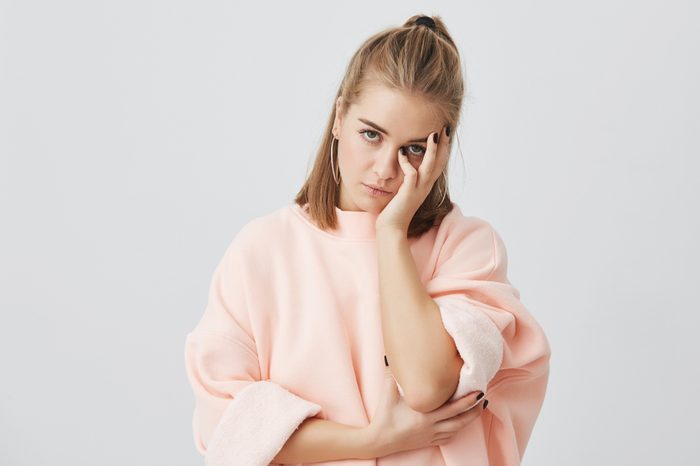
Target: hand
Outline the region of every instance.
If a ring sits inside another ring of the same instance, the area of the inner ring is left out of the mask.
[[[408,156],[399,151],[398,156],[399,163],[404,175],[403,181],[395,195],[384,208],[377,218],[376,227],[394,227],[407,232],[409,224],[415,213],[425,200],[435,182],[443,171],[447,163],[449,151],[449,139],[443,126],[438,139],[438,143],[434,143],[434,138],[438,133],[434,132],[428,136],[426,152],[417,170],[413,166],[408,160]]]
[[[472,392],[451,402],[447,402],[440,407],[427,413],[422,413],[414,410],[408,406],[400,395],[390,368],[386,367],[386,372],[383,389],[378,405],[375,410],[370,424],[367,428],[370,436],[374,439],[374,452],[379,457],[402,451],[444,444],[450,441],[451,437],[479,417],[483,411],[484,396],[478,401],[479,390]]]

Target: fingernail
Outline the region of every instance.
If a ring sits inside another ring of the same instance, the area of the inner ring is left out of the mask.
[[[483,404],[483,409],[485,410],[488,404],[488,400],[485,400]]]
[[[480,393],[477,397],[476,399],[479,400],[485,395],[483,394],[485,393],[481,392]]]
[[[389,367],[387,366],[389,366],[386,355],[384,355],[384,358],[385,366]]]
[[[405,149],[406,148],[402,147],[401,146],[400,151],[402,155],[406,155]]]
[[[446,134],[449,138],[450,135],[450,131],[451,131],[450,125],[447,125],[446,130],[445,129]]]
[[[437,142],[438,144],[438,136],[437,131],[435,134],[434,132],[433,139],[436,144]]]

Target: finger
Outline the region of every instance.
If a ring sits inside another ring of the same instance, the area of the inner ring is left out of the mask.
[[[447,438],[445,439],[437,440],[432,442],[431,445],[431,446],[435,446],[444,445],[451,440],[451,438]]]
[[[475,407],[484,396],[483,396],[481,391],[474,391],[454,401],[449,402],[432,412],[434,421],[450,418],[469,410]]]
[[[485,399],[485,395],[481,395],[481,392],[480,392],[476,394],[476,395],[473,402],[469,403],[466,409],[464,410],[466,411],[470,410],[477,406],[478,404],[483,403],[484,399]]]
[[[452,438],[453,434],[449,433],[451,434],[436,437],[432,440],[431,445],[438,445],[443,444],[448,441]]]
[[[458,416],[468,413],[473,413],[477,414],[484,410],[487,402],[488,404],[488,400],[484,397],[481,398],[481,399],[472,405],[465,411],[464,412],[457,415]]]
[[[477,401],[476,397],[472,398],[470,396],[470,402],[466,403],[466,407],[460,407],[460,410],[455,413],[453,417],[458,417],[467,413],[478,411],[481,411],[480,405],[484,402],[486,396],[481,396]]]
[[[427,142],[426,153],[422,159],[418,169],[419,177],[423,182],[432,184],[434,180],[433,175],[438,149],[441,142],[438,138],[437,144],[434,139],[439,137],[439,132],[434,132],[429,135]]]
[[[452,412],[456,415],[462,412],[467,411],[471,409],[479,403],[485,396],[484,392],[478,391],[474,391],[465,396],[458,399],[453,402]]]
[[[448,433],[453,433],[458,430],[471,423],[483,413],[483,406],[487,399],[482,398],[477,404],[468,410],[446,419],[436,422],[435,427],[439,432]]]
[[[408,183],[412,187],[416,187],[417,173],[418,173],[411,163],[409,162],[408,157],[405,153],[403,146],[399,151],[398,157],[399,163],[404,173],[404,178],[403,183]]]
[[[439,143],[438,145],[432,172],[432,178],[433,182],[437,180],[441,173],[445,171],[449,155],[449,150],[450,138],[447,133],[448,124],[442,128],[439,138]]]

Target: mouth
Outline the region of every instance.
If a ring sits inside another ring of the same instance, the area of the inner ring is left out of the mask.
[[[375,196],[381,196],[391,194],[391,192],[381,189],[373,185],[370,185],[362,183],[367,189],[369,193]]]

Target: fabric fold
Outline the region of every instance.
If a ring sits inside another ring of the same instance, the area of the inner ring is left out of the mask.
[[[481,419],[489,466],[508,466],[520,464],[545,397],[549,373],[550,345],[542,328],[520,300],[520,293],[508,280],[508,259],[505,245],[501,237],[490,223],[477,217],[465,217],[458,215],[440,228],[436,242],[440,247],[434,273],[426,284],[426,290],[438,305],[444,325],[464,362],[456,389],[450,402],[478,389],[484,392],[489,404]],[[441,447],[445,458],[456,458],[462,450],[459,445],[447,444]]]

